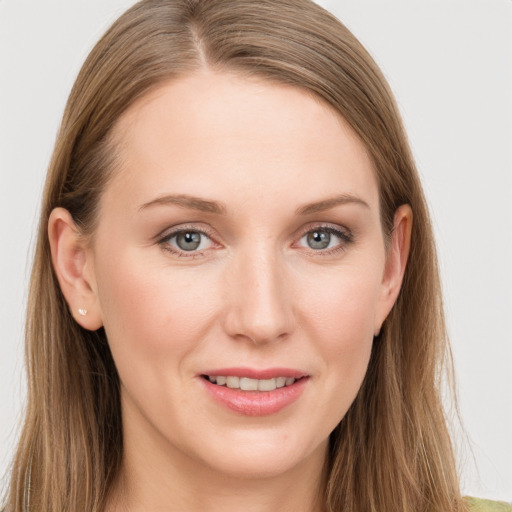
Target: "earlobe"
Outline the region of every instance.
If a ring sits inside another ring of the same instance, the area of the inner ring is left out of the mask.
[[[94,275],[90,252],[87,247],[85,240],[76,226],[71,215],[66,209],[56,208],[51,213],[48,224],[48,233],[51,250],[53,266],[61,289],[71,312],[76,322],[83,327],[89,330],[96,330],[102,326],[102,318],[94,280]]]
[[[403,204],[395,211],[393,229],[389,246],[387,253],[385,267],[382,284],[381,305],[376,319],[375,332],[377,336],[383,323],[395,303],[400,291],[408,259],[410,248],[413,217],[412,210],[408,204]]]

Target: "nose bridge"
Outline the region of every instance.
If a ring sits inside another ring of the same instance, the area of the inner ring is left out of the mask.
[[[257,344],[281,339],[290,333],[293,328],[293,308],[290,295],[287,289],[284,263],[278,251],[269,243],[263,243],[239,252],[234,261],[228,284],[230,296],[227,318],[227,330],[232,336],[248,338]]]

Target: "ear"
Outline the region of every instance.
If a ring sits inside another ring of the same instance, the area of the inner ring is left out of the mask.
[[[382,281],[380,302],[375,321],[375,335],[379,334],[382,325],[392,308],[399,294],[401,287],[409,254],[413,217],[411,207],[407,204],[400,206],[395,213],[392,233],[389,247],[387,251],[385,267]]]
[[[48,225],[48,232],[53,266],[63,294],[73,316],[77,323],[88,330],[97,330],[103,325],[101,312],[97,295],[92,254],[84,238],[75,224],[70,213],[65,208],[56,208],[51,213]]]

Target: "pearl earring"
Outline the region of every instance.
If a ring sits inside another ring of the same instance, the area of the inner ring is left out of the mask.
[[[78,314],[82,316],[86,316],[87,314],[87,309],[79,308],[78,310]]]

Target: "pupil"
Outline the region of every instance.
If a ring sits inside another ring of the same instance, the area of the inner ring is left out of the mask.
[[[316,249],[326,249],[329,245],[331,236],[329,232],[323,231],[315,231],[310,233],[307,238],[308,244],[311,248]]]
[[[200,246],[201,236],[198,232],[186,232],[178,235],[176,242],[180,249],[187,251],[191,251],[196,249]]]

